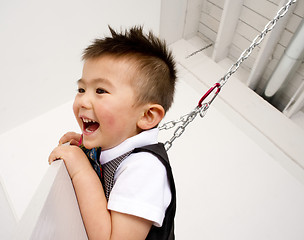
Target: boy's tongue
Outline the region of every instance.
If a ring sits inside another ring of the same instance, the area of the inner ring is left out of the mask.
[[[90,122],[88,123],[84,123],[84,129],[89,132],[93,132],[98,129],[99,125],[99,123],[95,122]]]

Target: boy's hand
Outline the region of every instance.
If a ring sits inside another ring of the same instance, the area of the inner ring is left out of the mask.
[[[77,174],[81,172],[88,171],[86,170],[92,171],[92,168],[90,163],[87,157],[84,153],[78,146],[72,145],[61,145],[57,147],[56,147],[51,153],[49,157],[49,164],[50,164],[54,161],[61,159],[64,161],[67,169],[72,180]]]
[[[81,134],[73,132],[68,132],[62,136],[59,141],[59,145],[61,145],[65,143],[70,143],[70,145],[76,145],[78,146],[81,139]]]

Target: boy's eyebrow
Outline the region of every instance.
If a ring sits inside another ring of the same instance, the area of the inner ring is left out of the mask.
[[[97,79],[93,79],[92,82],[96,84],[97,83],[104,83],[109,85],[112,86],[111,80],[110,82],[108,79],[104,78],[95,78]],[[77,84],[83,83],[84,85],[85,81],[85,80],[81,78],[82,79],[77,80]]]

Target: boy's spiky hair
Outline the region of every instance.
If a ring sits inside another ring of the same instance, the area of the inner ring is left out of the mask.
[[[85,49],[83,53],[82,59],[85,60],[96,58],[107,55],[119,58],[125,58],[131,61],[135,64],[136,73],[132,82],[137,98],[138,104],[153,103],[157,103],[163,106],[166,112],[169,109],[172,103],[175,89],[176,75],[176,71],[175,62],[171,53],[167,47],[165,41],[158,39],[151,31],[145,35],[141,26],[136,26],[124,31],[118,32],[109,27],[112,36],[99,39],[95,39],[92,44]]]

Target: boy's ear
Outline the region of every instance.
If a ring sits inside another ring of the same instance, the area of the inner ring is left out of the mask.
[[[156,126],[158,125],[158,124],[163,118],[165,114],[164,108],[161,105],[157,104],[149,104],[145,107],[143,115],[140,117],[137,123],[137,125],[140,129],[145,130],[151,129]]]

